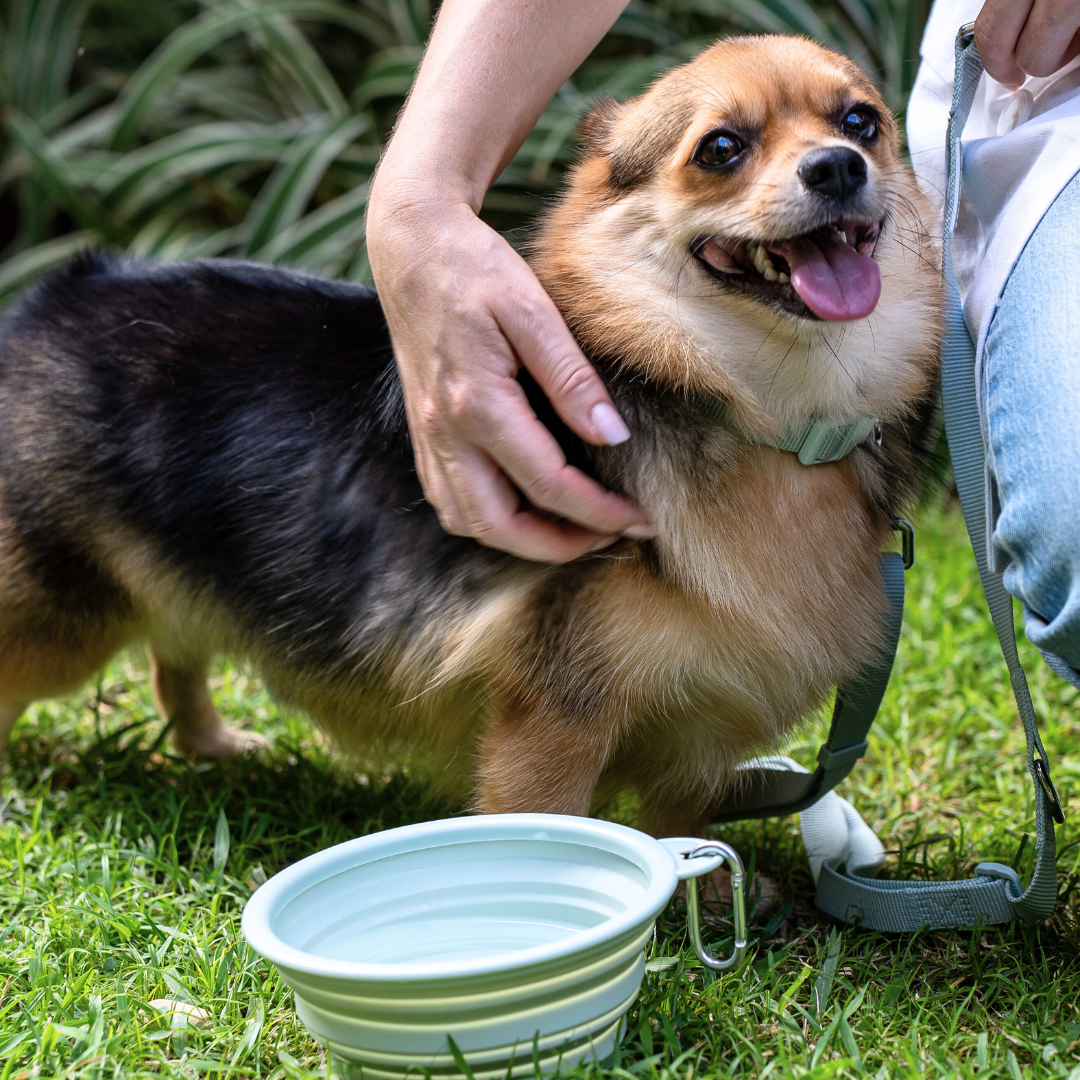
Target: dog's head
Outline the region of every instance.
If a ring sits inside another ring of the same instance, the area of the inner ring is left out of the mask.
[[[871,82],[848,60],[801,39],[781,37],[724,39],[632,101],[601,103],[582,123],[583,159],[571,176],[568,190],[540,230],[534,265],[586,348],[640,368],[670,384],[726,396],[751,422],[786,423],[804,416],[888,415],[926,388],[937,331],[940,284],[936,253],[926,234],[927,212],[901,155],[895,121]]]

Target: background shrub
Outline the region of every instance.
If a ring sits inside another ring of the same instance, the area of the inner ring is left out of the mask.
[[[229,254],[356,280],[369,280],[363,223],[370,176],[415,72],[434,12],[428,0],[51,0],[0,0],[0,306],[36,277],[87,246],[109,245],[164,260]],[[591,101],[605,93],[620,99],[638,92],[658,73],[692,55],[720,34],[749,31],[803,34],[849,55],[876,79],[892,106],[901,111],[914,77],[928,0],[634,0],[606,38],[550,103],[536,127],[485,201],[484,215],[495,227],[512,232],[525,224],[572,158],[575,125]]]

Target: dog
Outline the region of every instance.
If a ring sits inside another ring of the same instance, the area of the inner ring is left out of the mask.
[[[613,790],[635,793],[641,826],[656,835],[699,835],[747,756],[777,746],[878,648],[885,603],[877,552],[890,542],[891,520],[919,491],[935,431],[933,391],[941,323],[939,257],[925,227],[930,215],[902,158],[895,122],[873,85],[851,62],[803,39],[764,36],[723,39],[630,102],[602,101],[581,123],[582,156],[532,238],[529,260],[607,386],[633,437],[619,447],[588,447],[564,427],[524,372],[521,383],[571,461],[641,505],[658,531],[653,541],[625,541],[565,565],[534,564],[443,532],[419,485],[388,331],[371,289],[229,260],[160,266],[98,254],[85,256],[29,291],[0,325],[0,748],[27,703],[75,689],[127,643],[148,642],[156,697],[179,752],[222,759],[254,748],[258,737],[224,726],[206,689],[208,664],[220,654],[252,664],[276,699],[306,713],[349,752],[424,759],[471,791],[477,811],[586,813]],[[877,419],[878,431],[841,460],[808,465],[773,443],[808,420]]]

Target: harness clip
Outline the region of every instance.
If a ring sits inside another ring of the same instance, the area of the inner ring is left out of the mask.
[[[1065,817],[1056,789],[1050,777],[1048,766],[1044,758],[1040,756],[1033,759],[1038,780],[1050,805],[1050,811],[1054,821],[1058,824],[1064,823]]]
[[[904,569],[909,570],[914,565],[915,557],[914,530],[913,526],[907,519],[897,518],[891,520],[892,528],[901,533],[902,543],[902,558]]]

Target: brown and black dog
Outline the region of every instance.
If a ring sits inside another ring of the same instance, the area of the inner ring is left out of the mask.
[[[472,785],[478,810],[588,813],[595,791],[625,786],[639,793],[643,827],[658,833],[699,833],[746,755],[776,746],[873,652],[884,602],[877,561],[894,516],[918,488],[933,430],[932,390],[939,331],[939,274],[924,207],[900,152],[895,124],[871,83],[850,62],[801,39],[758,37],[723,40],[631,102],[604,102],[583,122],[583,158],[533,239],[532,264],[606,382],[634,437],[619,447],[587,447],[561,426],[527,377],[521,381],[572,461],[641,505],[659,530],[656,540],[621,544],[561,567],[526,562],[443,532],[419,485],[388,334],[372,291],[269,267],[227,262],[156,266],[98,256],[85,258],[32,290],[0,324],[0,747],[26,703],[74,689],[129,641],[149,642],[156,694],[181,751],[221,758],[251,748],[256,738],[223,726],[206,689],[207,665],[220,653],[251,663],[278,699],[306,712],[346,749],[365,754],[424,754]],[[811,419],[880,418],[882,434],[835,463],[808,466],[766,441]]]

